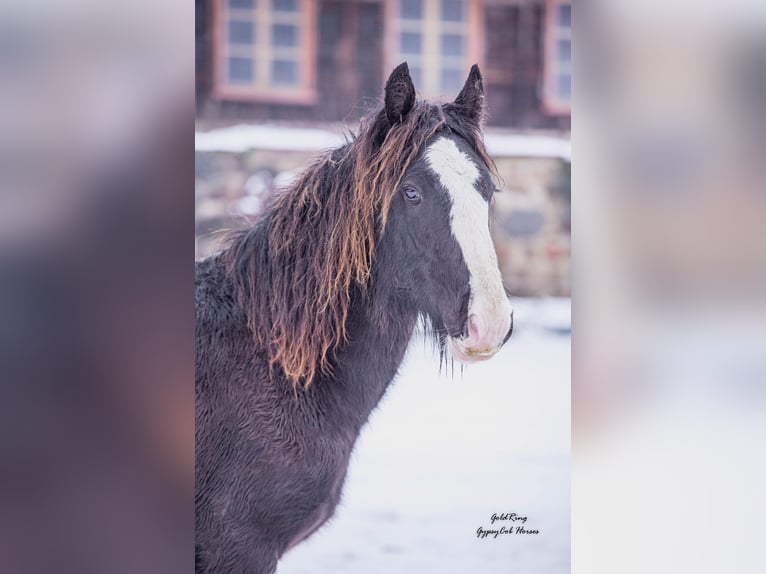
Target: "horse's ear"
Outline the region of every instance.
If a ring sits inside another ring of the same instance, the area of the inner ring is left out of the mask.
[[[445,105],[446,109],[455,113],[480,128],[483,123],[485,115],[485,106],[483,82],[481,74],[478,65],[474,64],[471,68],[467,79],[463,87],[458,95],[452,103]]]
[[[415,89],[409,71],[407,63],[403,62],[394,69],[386,83],[384,101],[385,113],[389,123],[392,126],[402,122],[413,107],[415,100]]]

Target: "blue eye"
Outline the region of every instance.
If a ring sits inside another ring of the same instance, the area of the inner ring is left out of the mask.
[[[406,199],[411,203],[416,204],[420,202],[422,198],[419,191],[412,187],[403,187],[403,193]]]

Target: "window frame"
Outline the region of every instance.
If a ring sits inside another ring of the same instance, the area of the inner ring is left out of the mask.
[[[211,96],[215,99],[225,101],[240,101],[256,103],[277,103],[305,105],[315,105],[318,100],[316,81],[317,39],[317,8],[318,0],[299,0],[299,28],[301,36],[301,44],[298,48],[299,75],[297,86],[253,85],[237,85],[228,83],[226,64],[229,52],[225,29],[227,22],[227,0],[213,0],[212,34],[213,40],[213,52],[211,60],[212,80]],[[260,9],[262,4],[269,4],[269,27],[275,22],[272,17],[271,0],[254,0],[256,7]],[[269,43],[269,55],[273,47]],[[265,58],[271,63],[273,58]]]
[[[569,64],[570,86],[570,98],[565,100],[558,97],[556,85],[559,68],[559,62],[557,54],[557,43],[562,37],[556,20],[559,6],[566,4],[573,5],[572,0],[546,0],[545,28],[544,35],[543,98],[544,111],[550,115],[562,116],[571,115],[571,95],[572,61],[571,55]],[[570,20],[569,37],[571,47],[571,20]]]
[[[467,79],[471,64],[483,65],[483,40],[484,35],[483,0],[465,0],[466,4],[465,52],[462,72]],[[399,40],[402,30],[400,12],[400,0],[384,0],[384,54],[383,79],[384,83],[395,66],[407,60],[407,56],[401,53]],[[421,70],[433,69],[431,82],[425,77],[420,80],[422,85],[415,85],[416,90],[426,98],[441,98],[445,100],[454,98],[458,94],[436,94],[430,90],[435,82],[438,86],[438,75],[442,72],[440,47],[437,41],[442,30],[442,20],[438,20],[438,28],[435,32],[431,29],[431,34],[435,36],[434,42],[437,65],[433,63],[434,53],[428,54],[425,46],[422,52]],[[427,20],[429,10],[436,13],[440,0],[423,0],[424,8],[422,33],[426,42],[426,36],[434,21]]]

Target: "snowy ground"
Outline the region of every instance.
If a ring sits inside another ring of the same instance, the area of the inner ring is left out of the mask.
[[[415,336],[399,376],[363,432],[352,459],[343,499],[334,519],[309,540],[292,551],[281,561],[278,574],[492,574],[569,574],[570,337],[568,300],[514,301],[516,331],[507,345],[493,360],[455,372],[454,377],[438,372],[438,362],[421,337]],[[512,526],[507,522],[490,523],[491,514],[514,513],[528,517],[523,528],[540,530],[538,535],[518,534],[478,539],[476,530]]]

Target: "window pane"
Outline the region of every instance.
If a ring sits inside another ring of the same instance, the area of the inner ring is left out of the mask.
[[[568,63],[571,62],[571,40],[567,39],[563,39],[558,41],[558,58],[560,61]]]
[[[298,0],[273,0],[272,4],[274,11],[286,11],[293,12],[298,10]]]
[[[441,76],[440,95],[449,95],[458,93],[462,86],[462,81],[463,79],[461,70],[453,69],[443,69],[441,72]]]
[[[442,0],[441,5],[441,19],[445,21],[462,21],[465,19],[464,14],[464,0]]]
[[[298,45],[298,30],[297,26],[286,24],[276,24],[272,26],[272,45],[283,47],[293,47]]]
[[[557,95],[560,99],[569,100],[571,97],[571,78],[570,74],[559,74],[557,77]]]
[[[571,28],[571,4],[562,4],[558,6],[558,22],[560,26],[567,28]]]
[[[462,35],[456,34],[441,34],[441,54],[445,56],[461,56],[463,53],[463,39]]]
[[[253,8],[254,0],[228,0],[228,6],[233,9],[242,9],[242,8],[246,9]]]
[[[422,51],[422,35],[418,33],[405,32],[401,34],[401,52],[404,54],[420,54]]]
[[[404,19],[412,19],[417,20],[422,19],[423,13],[423,4],[422,0],[401,0],[401,17]]]
[[[230,57],[228,60],[228,76],[230,84],[249,84],[253,83],[253,62],[250,58]]]
[[[228,43],[233,44],[254,44],[254,27],[252,22],[236,21],[229,21],[228,26]]]
[[[274,60],[272,63],[272,82],[274,85],[293,86],[297,84],[298,77],[297,62],[290,60]]]

